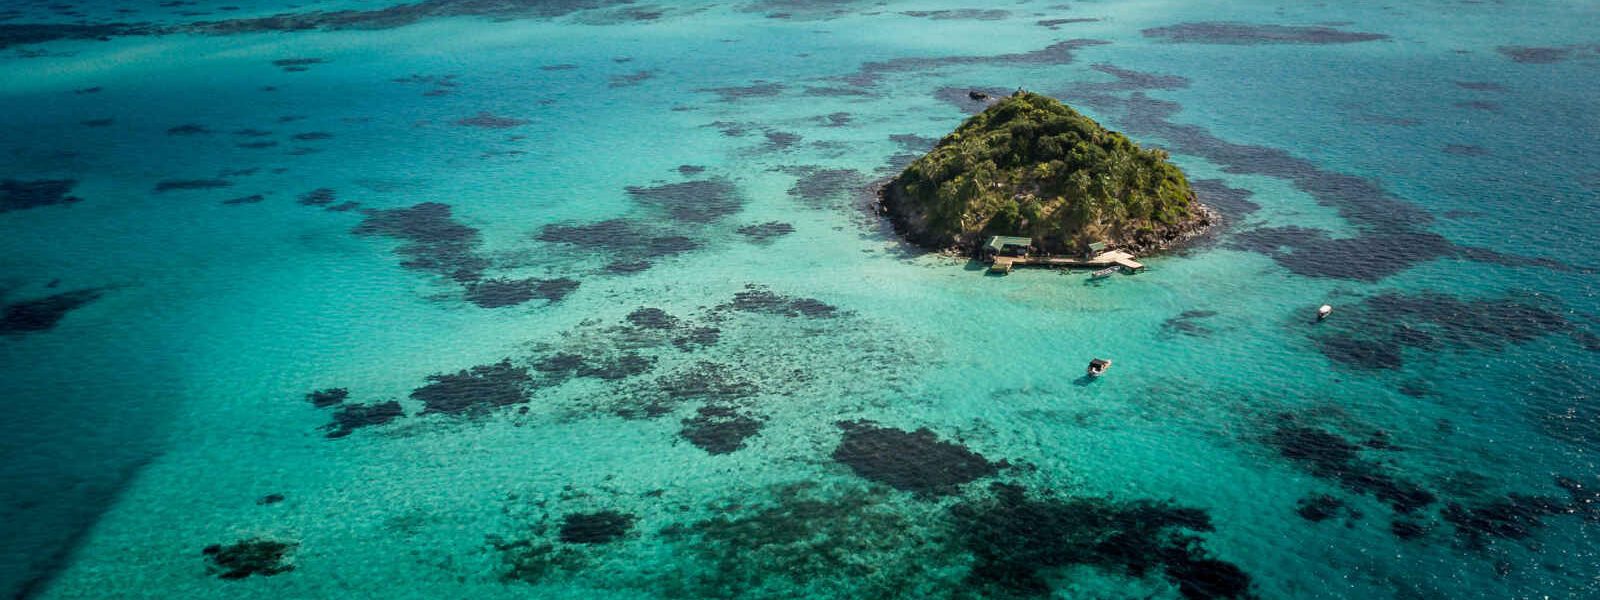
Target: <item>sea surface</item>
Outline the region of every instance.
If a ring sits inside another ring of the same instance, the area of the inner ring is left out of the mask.
[[[0,9],[0,592],[15,598],[1600,598],[1600,18],[1600,4],[1585,0],[1490,2],[877,1],[369,0],[299,2],[13,0]],[[875,210],[872,189],[985,104],[1018,88],[1053,95],[1142,144],[1168,149],[1224,223],[1179,251],[1145,259],[1147,272],[1090,282],[1087,272],[1035,270],[986,277],[980,264],[903,245]],[[1115,361],[1105,378],[1083,377],[1091,357]]]

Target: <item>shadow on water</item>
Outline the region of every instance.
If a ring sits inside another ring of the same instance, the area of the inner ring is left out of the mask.
[[[48,332],[37,337],[0,340],[0,372],[9,387],[3,400],[9,417],[0,423],[0,517],[7,525],[0,528],[0,595],[10,598],[31,598],[45,594],[56,575],[71,565],[79,548],[90,539],[95,523],[118,502],[145,466],[162,452],[178,389],[166,352],[130,350],[128,343],[82,338],[71,340],[46,338],[62,332]],[[147,373],[142,377],[128,377],[129,372]]]
[[[1086,374],[1074,380],[1073,383],[1075,386],[1086,387],[1092,384],[1098,380],[1098,378],[1090,376]]]

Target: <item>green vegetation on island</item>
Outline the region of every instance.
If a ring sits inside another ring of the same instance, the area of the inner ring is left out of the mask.
[[[1057,100],[1021,90],[970,118],[883,187],[882,203],[900,231],[913,242],[928,247],[973,249],[988,235],[1030,236],[1040,249],[1051,252],[1079,252],[1093,242],[1104,242],[1139,252],[1159,249],[1205,228],[1213,220],[1212,212],[1199,204],[1184,174],[1161,149],[1143,149],[1123,135],[1109,130]]]

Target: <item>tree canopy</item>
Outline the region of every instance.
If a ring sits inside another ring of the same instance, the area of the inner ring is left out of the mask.
[[[1109,130],[1057,100],[1032,92],[1020,92],[1002,99],[966,121],[889,183],[885,194],[891,211],[907,213],[899,217],[921,241],[968,244],[986,235],[1025,235],[1051,247],[1076,248],[1094,241],[1118,241],[1155,237],[1156,232],[1180,226],[1196,215],[1195,196],[1183,173],[1161,149],[1143,149],[1120,133]]]

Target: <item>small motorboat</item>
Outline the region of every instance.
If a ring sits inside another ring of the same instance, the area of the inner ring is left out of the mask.
[[[1325,320],[1331,313],[1333,309],[1332,309],[1331,305],[1323,304],[1317,311],[1317,320],[1320,321]]]
[[[1087,375],[1091,377],[1099,377],[1113,364],[1110,360],[1095,358],[1089,363],[1087,370]]]
[[[1110,276],[1116,273],[1120,270],[1120,266],[1113,266],[1094,271],[1091,275],[1091,279],[1102,279]]]
[[[968,95],[971,100],[978,101],[986,100],[989,97],[987,93],[981,91],[975,90],[970,90]]]

